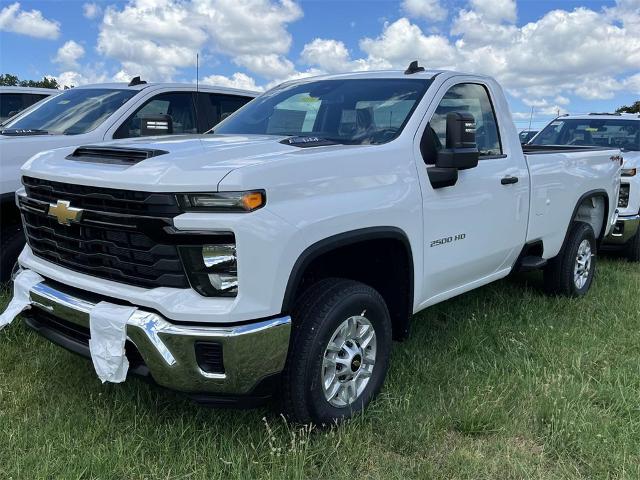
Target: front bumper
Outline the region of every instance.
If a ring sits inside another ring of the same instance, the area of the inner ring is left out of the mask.
[[[615,224],[608,235],[605,238],[604,244],[611,244],[622,245],[627,243],[636,233],[640,227],[640,214],[636,215],[628,216],[619,216]]]
[[[156,384],[175,390],[199,395],[213,394],[237,396],[250,395],[262,381],[276,375],[284,368],[289,342],[291,320],[288,316],[239,325],[225,326],[182,325],[170,322],[157,313],[139,308],[129,319],[127,325],[127,355],[134,373],[148,372]],[[45,280],[31,289],[30,294],[32,307],[27,318],[27,324],[49,339],[77,353],[88,356],[89,312],[98,301],[110,299],[95,298],[86,293]],[[210,373],[202,369],[195,351],[196,341],[213,343],[221,345],[223,372]],[[138,360],[129,358],[132,353]]]

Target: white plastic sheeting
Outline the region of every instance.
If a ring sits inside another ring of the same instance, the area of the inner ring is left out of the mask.
[[[40,275],[33,271],[29,270],[23,270],[14,278],[14,292],[13,297],[5,310],[0,316],[0,329],[11,323],[19,313],[30,307],[31,302],[29,293],[32,287],[44,280]]]
[[[136,307],[119,306],[106,302],[99,302],[90,311],[90,337],[89,344],[93,365],[98,376],[102,382],[119,383],[125,381],[129,365],[125,352],[125,344],[127,336],[126,325],[131,315],[136,311]]]

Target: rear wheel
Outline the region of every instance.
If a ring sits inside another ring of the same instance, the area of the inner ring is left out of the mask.
[[[545,268],[544,273],[544,280],[545,286],[549,293],[577,297],[585,295],[590,288],[594,277],[596,266],[596,259],[595,254],[597,247],[594,233],[592,228],[588,223],[576,222],[572,226],[565,244],[558,256],[551,260]]]
[[[326,425],[347,419],[365,408],[380,390],[387,373],[391,346],[391,321],[385,302],[377,291],[359,282],[343,279],[326,279],[312,286],[295,305],[292,315],[294,324],[287,362],[283,376],[282,395],[282,407],[286,415],[294,422]]]
[[[21,224],[17,224],[3,226],[0,230],[0,282],[5,282],[9,281],[12,272],[16,264],[19,255],[25,243],[25,239]]]

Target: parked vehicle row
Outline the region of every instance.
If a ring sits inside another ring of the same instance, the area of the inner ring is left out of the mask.
[[[141,138],[94,144],[124,130],[125,136],[138,137],[144,126],[135,122],[136,106],[120,107],[94,128],[102,133],[32,157],[21,169],[23,187],[16,194],[27,238],[15,278],[14,312],[28,305],[26,324],[49,340],[96,361],[96,324],[108,317],[122,348],[111,351],[107,367],[121,369],[126,356],[129,370],[207,404],[256,403],[277,393],[282,410],[294,421],[326,424],[352,417],[367,406],[382,387],[390,361],[391,341],[408,335],[411,314],[520,270],[543,269],[545,286],[551,293],[577,297],[587,294],[596,272],[596,250],[616,222],[621,164],[619,147],[550,146],[522,148],[501,87],[490,77],[442,71],[426,71],[414,62],[406,71],[364,72],[303,79],[283,84],[249,103],[205,135]],[[12,128],[57,131],[45,124],[27,123],[14,123]],[[122,105],[129,89],[106,92]],[[180,130],[200,131],[180,117]]]
[[[620,191],[618,202],[619,218],[611,232],[604,240],[605,248],[621,250],[631,262],[640,262],[640,114],[609,114],[597,113],[588,115],[572,116],[566,115],[552,120],[528,145],[544,147],[550,145],[577,146],[596,146],[621,149],[624,161]]]
[[[256,92],[202,85],[147,83],[137,77],[128,84],[119,83],[82,86],[66,90],[47,100],[37,108],[26,111],[7,122],[0,131],[0,148],[2,155],[0,166],[0,203],[2,226],[0,232],[2,251],[0,266],[0,281],[7,281],[24,243],[24,236],[18,210],[15,203],[15,191],[21,187],[20,168],[30,157],[43,151],[63,147],[103,142],[107,140],[133,138],[152,135],[193,134],[203,133],[256,96]]]

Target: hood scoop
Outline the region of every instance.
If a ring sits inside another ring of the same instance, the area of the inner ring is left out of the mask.
[[[169,153],[168,151],[155,149],[145,149],[118,147],[82,146],[77,148],[74,152],[66,157],[67,159],[85,162],[118,165],[134,165],[147,159],[157,156]]]

